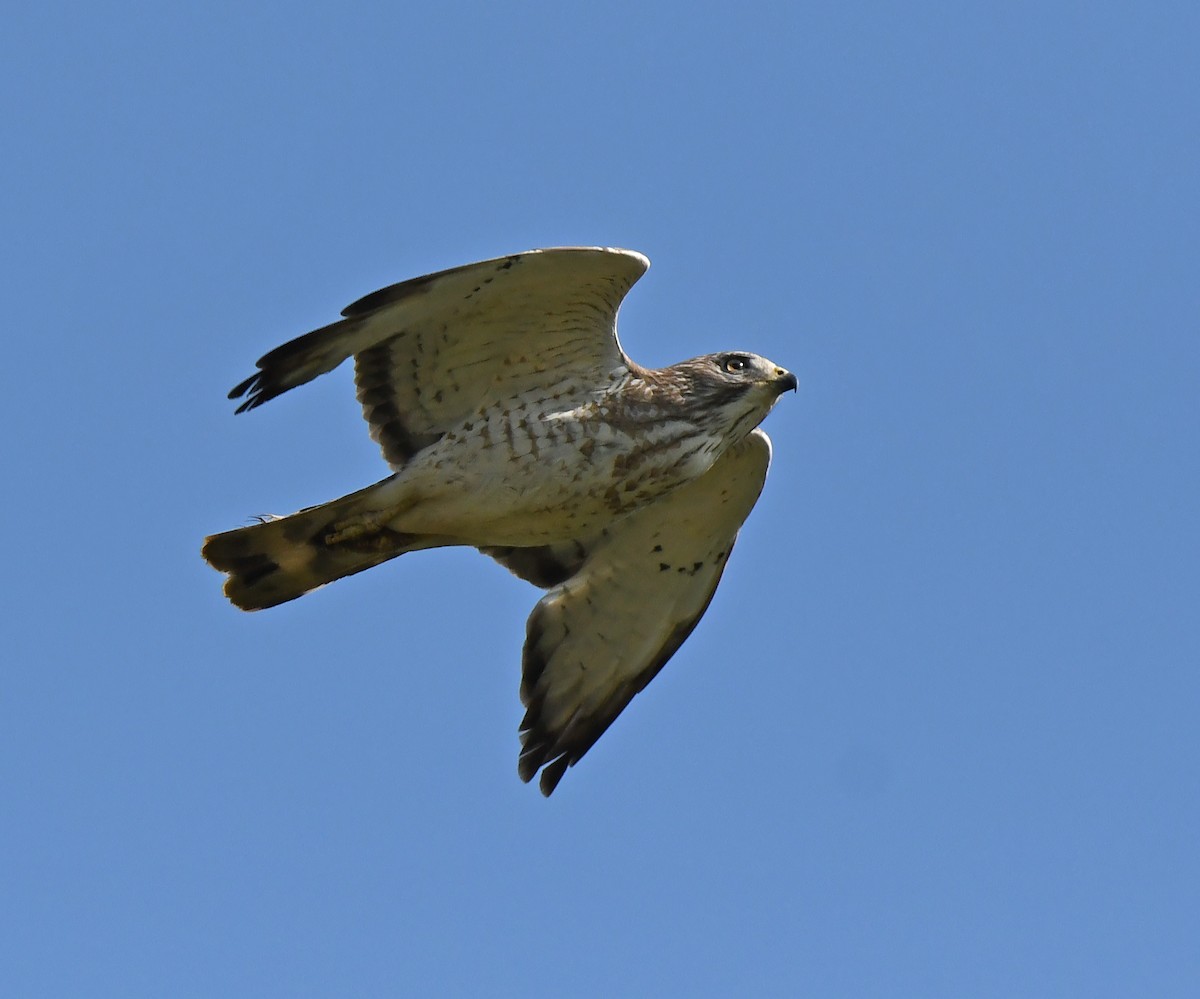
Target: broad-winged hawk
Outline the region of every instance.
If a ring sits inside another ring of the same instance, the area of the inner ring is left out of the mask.
[[[711,600],[738,533],[761,491],[770,458],[770,440],[757,427],[784,391],[796,388],[796,376],[758,355],[740,351],[706,355],[660,369],[643,368],[626,357],[616,337],[616,317],[621,300],[649,265],[638,252],[603,248],[560,248],[532,251],[447,270],[378,290],[345,309],[341,320],[283,345],[260,358],[257,372],[229,393],[247,411],[354,358],[358,400],[393,475],[341,499],[207,538],[203,558],[228,576],[224,594],[246,611],[271,607],[410,551],[450,545],[474,546],[546,591],[529,618],[523,660],[520,777],[528,782],[537,771],[546,796],[684,642]]]

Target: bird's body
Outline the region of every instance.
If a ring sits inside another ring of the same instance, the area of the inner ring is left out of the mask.
[[[645,369],[626,359],[615,338],[615,314],[622,297],[647,263],[627,251],[568,249],[533,252],[439,273],[376,292],[347,309],[342,321],[273,350],[231,395],[249,394],[245,410],[354,357],[359,400],[394,474],[340,500],[208,538],[203,555],[227,574],[226,595],[244,609],[267,608],[411,550],[449,545],[476,546],[535,584],[552,588],[531,618],[522,695],[531,710],[524,727],[523,778],[545,765],[541,787],[547,793],[682,641],[707,604],[741,523],[760,491],[770,451],[764,434],[753,429],[796,378],[762,358],[746,353],[707,355],[663,369]],[[698,557],[667,561],[668,541]],[[592,619],[596,605],[612,603],[608,620]],[[657,573],[657,587],[636,576],[643,569]]]

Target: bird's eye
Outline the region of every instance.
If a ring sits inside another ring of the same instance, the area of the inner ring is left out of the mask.
[[[737,355],[733,355],[726,358],[723,362],[722,366],[724,371],[728,373],[736,373],[744,371],[749,367],[749,362],[748,358]]]

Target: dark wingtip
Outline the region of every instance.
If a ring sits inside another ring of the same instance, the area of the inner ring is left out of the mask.
[[[237,385],[229,391],[227,398],[231,400],[242,397],[248,392],[253,392],[262,375],[261,371],[255,373]]]
[[[570,757],[565,755],[543,768],[539,783],[539,788],[544,797],[550,797],[565,773],[570,763]]]
[[[518,760],[518,775],[523,782],[528,783],[541,770],[538,786],[543,796],[549,797],[558,785],[572,761],[571,756],[565,753],[554,759],[549,759],[549,751],[545,742],[526,743]]]
[[[543,741],[533,742],[523,725],[521,733],[522,745],[518,760],[518,775],[523,782],[528,783],[537,773],[539,769],[546,760],[546,747]]]
[[[258,407],[281,393],[284,389],[268,388],[264,371],[259,371],[230,390],[227,397],[232,400],[246,396],[245,400],[236,408],[235,414],[240,414]]]
[[[236,415],[255,408],[264,401],[262,389],[263,385],[263,372],[259,371],[237,385],[228,393],[227,398],[233,400],[246,396],[245,401],[240,404],[235,411]]]

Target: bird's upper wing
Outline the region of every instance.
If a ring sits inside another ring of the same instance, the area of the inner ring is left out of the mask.
[[[237,412],[253,408],[355,357],[357,393],[373,435],[394,467],[475,412],[486,398],[502,399],[539,391],[550,401],[558,387],[575,384],[597,387],[629,367],[616,336],[616,314],[624,295],[649,266],[646,257],[632,251],[603,248],[560,248],[532,251],[442,271],[375,291],[346,308],[340,321],[284,344],[258,360],[258,372],[235,387],[229,398],[246,397]]]
[[[552,588],[538,603],[528,622],[520,697],[528,710],[521,725],[522,743],[518,774],[527,782],[541,768],[540,789],[549,796],[561,778],[590,748],[638,692],[654,678],[693,630],[712,598],[740,528],[760,494],[770,460],[770,439],[757,429],[721,457],[706,474],[619,521],[590,545],[576,573]],[[501,561],[510,564],[511,552],[501,549]],[[529,566],[510,566],[522,576]]]

